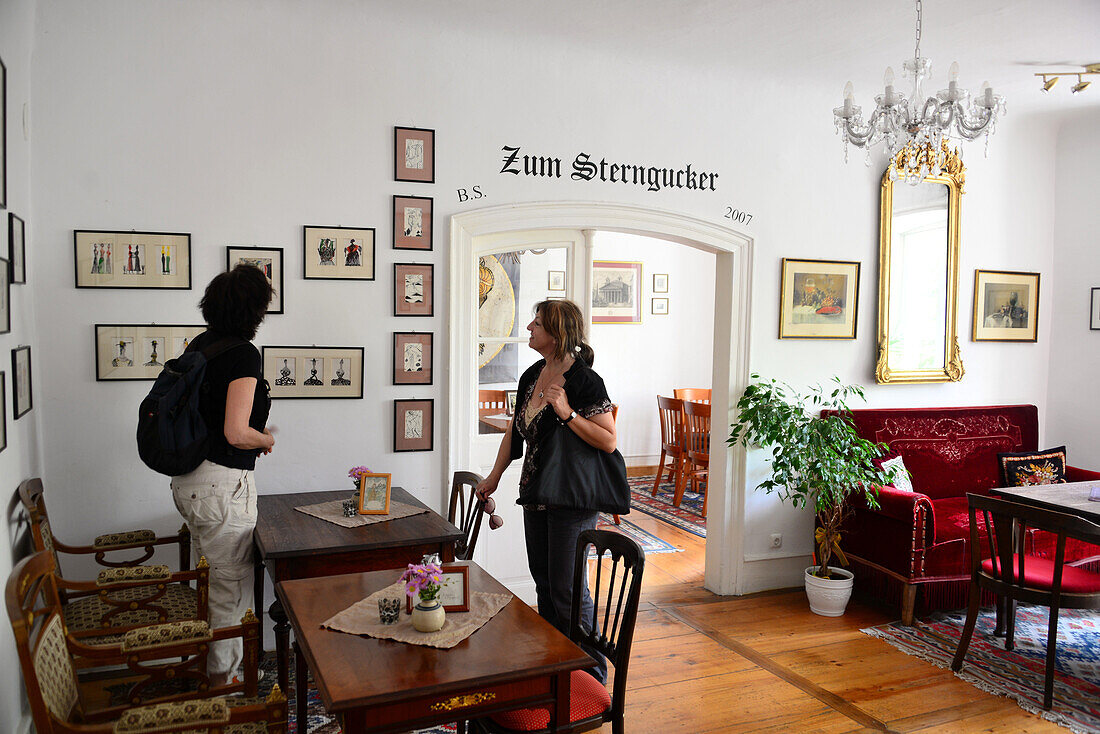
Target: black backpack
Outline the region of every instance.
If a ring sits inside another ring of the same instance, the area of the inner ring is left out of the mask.
[[[208,428],[200,411],[200,404],[203,398],[205,369],[209,360],[245,342],[236,337],[222,337],[200,350],[187,350],[179,357],[167,361],[148,394],[140,403],[137,431],[138,453],[144,463],[156,472],[170,476],[179,476],[189,473],[198,467],[207,456],[209,441]]]

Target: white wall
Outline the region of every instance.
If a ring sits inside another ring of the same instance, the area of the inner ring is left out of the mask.
[[[595,324],[590,327],[590,340],[597,357],[596,368],[604,380],[612,401],[619,405],[618,422],[619,448],[629,465],[655,465],[660,456],[661,439],[656,407],[656,395],[672,396],[675,387],[711,387],[712,342],[714,310],[713,276],[715,265],[715,255],[680,244],[629,234],[599,232],[594,236],[593,259],[642,262],[642,324]],[[669,315],[652,315],[651,299],[655,297],[666,297],[669,301]],[[652,289],[654,273],[668,274],[668,293],[656,294]]]
[[[1090,289],[1100,287],[1100,255],[1096,195],[1100,187],[1100,148],[1097,144],[1097,132],[1100,128],[1100,109],[1094,106],[1067,120],[1059,132],[1056,159],[1055,197],[1056,220],[1054,229],[1056,245],[1053,273],[1054,287],[1047,291],[1051,297],[1039,306],[1041,310],[1049,305],[1053,318],[1048,322],[1051,348],[1047,427],[1043,434],[1043,446],[1066,444],[1069,464],[1100,471],[1100,391],[1097,387],[1096,368],[1100,363],[1100,331],[1090,331]]]

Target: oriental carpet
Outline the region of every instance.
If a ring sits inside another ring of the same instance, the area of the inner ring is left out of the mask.
[[[656,475],[628,477],[631,490],[631,509],[643,512],[699,537],[706,538],[706,521],[702,514],[703,494],[685,490],[680,507],[673,506],[674,485],[665,475],[655,497],[651,494]]]

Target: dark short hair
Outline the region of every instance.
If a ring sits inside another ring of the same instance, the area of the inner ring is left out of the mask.
[[[211,330],[224,334],[236,336],[251,341],[264,318],[274,292],[265,274],[258,267],[240,262],[231,270],[217,275],[207,286],[199,305],[204,319]]]
[[[534,306],[535,313],[541,317],[542,327],[556,342],[554,357],[559,360],[563,359],[568,355],[572,355],[591,366],[594,362],[594,351],[584,340],[585,334],[585,319],[579,307],[572,301],[565,299],[544,300]]]

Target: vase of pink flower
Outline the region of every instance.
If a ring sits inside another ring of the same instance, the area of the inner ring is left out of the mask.
[[[409,564],[401,579],[405,584],[407,597],[419,599],[413,609],[411,620],[414,628],[425,633],[439,631],[445,624],[445,611],[438,596],[442,585],[442,571],[439,565],[429,563]]]
[[[353,480],[353,485],[358,496],[361,482],[361,477],[366,474],[370,474],[371,470],[365,466],[356,466],[349,470],[348,477]]]

